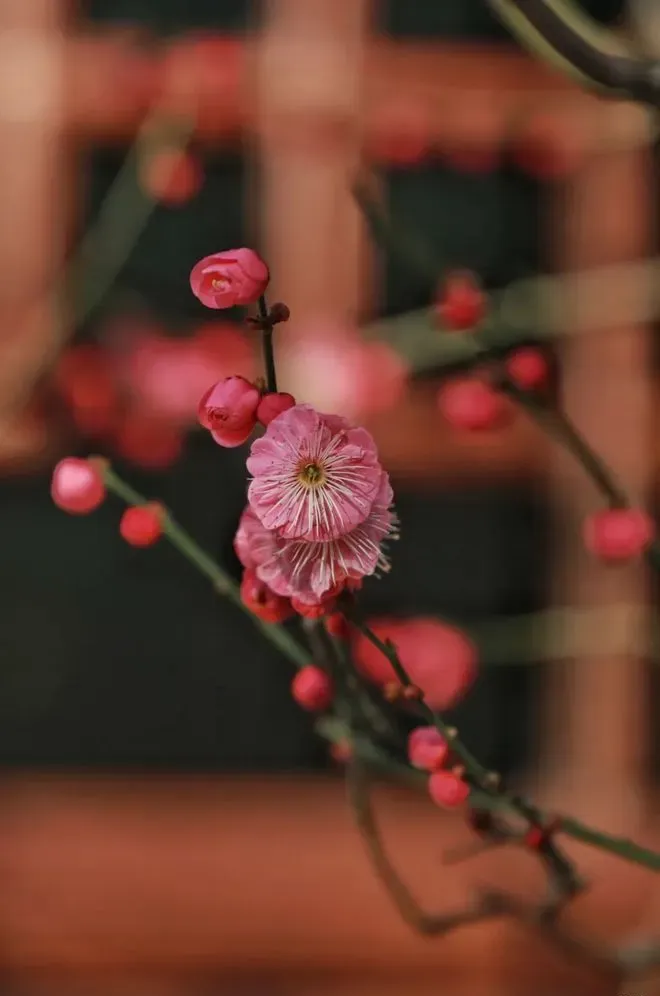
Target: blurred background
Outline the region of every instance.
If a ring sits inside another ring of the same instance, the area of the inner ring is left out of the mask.
[[[346,411],[371,428],[394,482],[401,530],[389,576],[364,588],[371,617],[439,617],[466,628],[481,652],[478,683],[453,716],[477,756],[543,798],[625,835],[654,834],[654,596],[640,564],[611,571],[592,564],[580,550],[580,521],[601,500],[583,475],[522,413],[496,431],[461,433],[444,420],[436,402],[448,349],[430,310],[441,278],[375,246],[349,193],[358,166],[372,168],[374,196],[430,247],[441,268],[473,271],[493,298],[494,321],[523,344],[537,344],[548,362],[552,391],[637,499],[652,504],[656,479],[655,194],[654,122],[639,108],[593,98],[520,51],[479,0],[0,0],[0,760],[0,912],[0,983],[9,994],[376,993],[614,992],[607,982],[573,969],[508,927],[489,926],[438,942],[416,941],[388,907],[345,811],[340,768],[288,693],[292,669],[165,544],[137,552],[118,539],[119,503],[110,501],[89,518],[66,517],[48,498],[51,468],[63,454],[103,453],[139,491],[165,502],[193,535],[238,577],[231,541],[245,500],[244,450],[221,450],[196,424],[196,403],[209,384],[231,373],[257,374],[258,347],[239,314],[205,311],[189,291],[189,270],[200,257],[232,246],[255,246],[272,267],[271,300],[286,300],[293,319],[277,333],[280,386],[324,409]],[[440,867],[441,848],[464,833],[461,824],[396,791],[381,800],[398,854],[432,906],[464,894],[474,869]],[[601,889],[579,907],[583,925],[608,937],[654,921],[650,879],[591,856]],[[584,10],[652,53],[660,26],[654,3],[580,0]],[[523,889],[537,881],[521,857],[477,872],[506,875]]]

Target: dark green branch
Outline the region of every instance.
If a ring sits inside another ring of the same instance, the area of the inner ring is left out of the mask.
[[[491,7],[523,45],[541,58],[549,61],[586,88],[596,89],[613,97],[622,97],[655,107],[660,107],[660,63],[642,58],[633,58],[622,46],[614,34],[604,29],[578,9],[568,0],[490,0]]]

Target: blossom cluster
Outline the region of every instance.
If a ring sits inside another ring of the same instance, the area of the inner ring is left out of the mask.
[[[395,518],[391,508],[393,496],[388,474],[380,465],[374,440],[365,429],[352,427],[343,417],[320,414],[308,405],[297,404],[276,417],[269,425],[264,435],[253,442],[246,466],[252,477],[248,490],[248,506],[243,513],[235,539],[235,550],[249,577],[255,577],[272,592],[291,601],[292,607],[304,615],[320,615],[332,610],[337,595],[345,589],[359,587],[363,578],[388,567],[382,544],[394,532]]]
[[[251,476],[247,502],[233,544],[244,571],[241,589],[243,599],[260,618],[276,622],[294,611],[313,618],[331,612],[341,591],[361,586],[363,578],[388,567],[382,543],[394,533],[393,495],[388,475],[379,462],[376,445],[371,435],[339,415],[322,414],[307,404],[298,404],[290,394],[267,390],[240,377],[230,377],[210,387],[200,402],[199,420],[220,445],[233,447],[245,443],[259,422],[266,432],[254,440],[246,463]],[[270,321],[262,296],[269,279],[268,268],[253,251],[243,249],[204,258],[191,272],[191,288],[208,307],[220,308],[262,300],[263,321]]]

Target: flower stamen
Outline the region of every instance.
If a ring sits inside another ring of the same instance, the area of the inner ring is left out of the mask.
[[[297,476],[298,480],[304,487],[311,488],[321,487],[325,483],[327,476],[323,465],[316,462],[305,462],[300,467]]]

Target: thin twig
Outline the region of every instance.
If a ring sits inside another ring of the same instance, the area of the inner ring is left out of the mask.
[[[261,295],[258,301],[258,310],[262,339],[262,345],[267,391],[272,392],[277,392],[277,383],[273,339],[273,324],[269,319],[269,313],[266,301],[265,296]]]
[[[354,758],[347,768],[347,787],[352,811],[373,865],[404,921],[420,933],[435,936],[447,933],[457,927],[482,920],[485,915],[481,904],[470,904],[464,908],[452,912],[438,913],[429,913],[423,910],[390,862],[385,850],[371,804],[368,775],[362,763]]]
[[[228,573],[221,568],[172,517],[170,513],[165,512],[163,526],[164,534],[176,549],[199,571],[210,580],[217,592],[227,598],[250,617],[257,628],[286,657],[299,667],[309,664],[309,652],[283,627],[261,621],[243,604],[238,587]],[[660,871],[660,854],[643,847],[628,839],[614,836],[590,827],[569,816],[556,816],[557,831],[582,842],[654,871]],[[423,703],[416,704],[423,707],[425,718],[434,723],[449,740],[453,749],[468,769],[468,765],[479,774],[485,788],[474,793],[474,804],[491,811],[517,812],[516,798],[496,791],[497,775],[481,765],[443,720]],[[109,466],[105,465],[102,471],[107,488],[130,505],[142,505],[147,503],[147,499],[122,480]],[[409,684],[409,678],[399,661],[393,644],[385,644],[361,622],[357,620],[356,625],[372,643],[379,648],[393,665],[398,667]],[[550,817],[534,806],[533,811],[540,825],[544,825]],[[400,763],[388,762],[387,766],[398,777],[404,773]],[[345,737],[336,724],[331,727],[337,742]],[[405,769],[407,778],[411,769]]]

